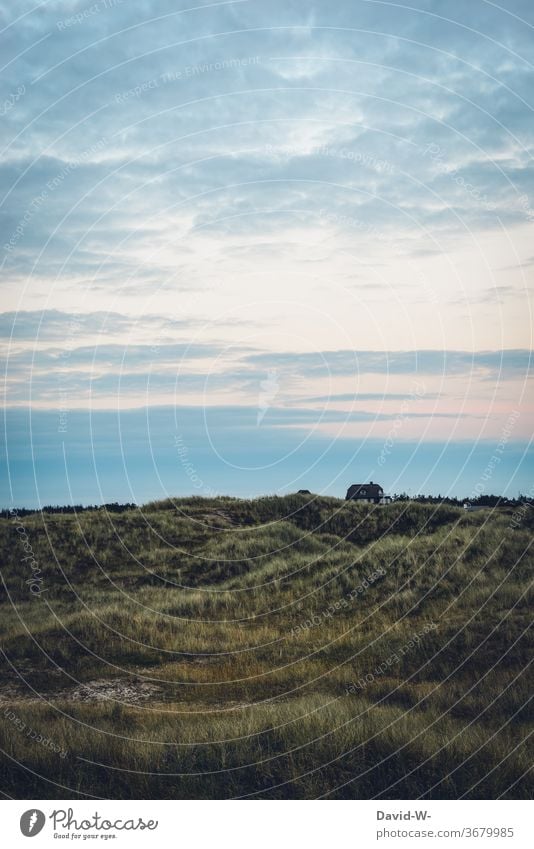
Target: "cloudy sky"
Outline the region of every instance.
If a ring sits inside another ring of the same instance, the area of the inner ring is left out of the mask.
[[[193,4],[151,0],[0,1],[0,134],[0,260],[3,294],[0,335],[5,365],[2,505],[158,498],[176,494],[257,494],[306,488],[343,495],[348,484],[373,478],[391,492],[527,492],[533,486],[531,440],[533,403],[529,379],[532,343],[531,293],[534,268],[534,7],[530,1],[413,0],[409,5],[379,0],[270,0]]]

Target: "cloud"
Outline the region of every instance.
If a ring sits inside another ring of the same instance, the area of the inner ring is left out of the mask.
[[[38,341],[39,340],[64,339],[66,334],[75,332],[77,336],[82,332],[86,334],[99,334],[107,332],[112,328],[114,333],[132,330],[135,326],[135,321],[127,316],[116,313],[97,312],[75,313],[69,313],[58,310],[36,310],[32,311],[8,312],[0,313],[0,338],[5,339]]]
[[[428,377],[442,380],[468,379],[472,394],[486,383],[529,379],[533,353],[525,349],[469,352],[434,350],[392,351],[329,350],[305,352],[264,351],[253,345],[218,342],[163,341],[168,330],[183,331],[182,323],[155,316],[148,317],[147,321],[121,316],[119,320],[99,313],[89,314],[87,324],[75,325],[71,315],[51,311],[47,316],[45,335],[39,335],[39,313],[23,314],[19,339],[43,339],[43,344],[16,348],[6,354],[6,402],[54,403],[61,392],[76,406],[105,400],[109,406],[113,400],[131,405],[152,399],[152,403],[160,403],[163,395],[180,404],[187,395],[195,394],[203,405],[216,406],[221,394],[239,396],[239,403],[245,407],[252,399],[258,404],[261,382],[270,371],[277,375],[277,393],[296,423],[298,419],[297,405],[343,403],[349,405],[364,401],[404,401],[416,394],[432,400],[443,396],[443,392],[419,391]],[[324,381],[361,378],[373,374],[383,379],[402,379],[407,389],[403,392],[351,392],[311,395],[307,389]],[[96,344],[75,344],[81,334],[100,331],[107,322],[115,333],[127,332],[126,340],[119,343],[104,335]],[[324,421],[337,421],[338,411],[323,411]],[[9,336],[12,318],[8,316],[0,326]],[[285,410],[273,404],[272,415],[286,416]],[[301,405],[303,419],[316,413]],[[148,333],[149,342],[140,342],[143,333]],[[158,331],[150,338],[152,321]],[[63,330],[62,344],[58,344]]]
[[[505,266],[499,269],[499,271],[507,271],[519,269],[524,269],[529,268],[534,265],[534,256],[532,256],[527,258],[523,261],[519,263],[513,265]]]
[[[174,364],[178,370],[181,362],[217,356],[221,350],[216,344],[195,344],[186,342],[158,344],[109,344],[74,346],[71,341],[66,346],[24,351],[15,353],[9,356],[9,365],[11,369],[31,367],[36,370],[67,369],[83,366],[97,370],[103,367],[108,367],[118,373],[141,367],[145,372],[156,365]]]
[[[36,197],[47,194],[4,261],[12,276],[26,273],[29,261],[47,245],[33,274],[53,275],[66,261],[69,274],[97,274],[113,255],[117,265],[108,269],[109,287],[139,266],[136,245],[165,243],[175,223],[170,217],[181,210],[184,236],[192,227],[209,223],[214,233],[236,214],[251,231],[250,252],[266,221],[249,215],[261,207],[306,209],[313,217],[325,206],[341,219],[359,214],[391,238],[417,233],[422,226],[442,234],[497,226],[489,205],[499,202],[499,219],[512,224],[526,220],[519,198],[534,191],[529,103],[534,48],[520,16],[530,19],[528,5],[517,3],[504,10],[477,0],[466,11],[465,4],[417,4],[412,8],[343,2],[331,6],[276,2],[267,5],[246,1],[178,11],[170,2],[146,3],[133,14],[129,3],[97,3],[82,7],[60,2],[37,8],[6,31],[8,65],[2,92],[9,105],[22,80],[25,92],[12,103],[2,140],[8,145],[0,175],[4,203],[0,205],[2,244],[9,244]],[[3,1],[0,10],[7,23],[14,18],[11,6]],[[272,226],[278,239],[285,225],[282,215]],[[156,250],[154,277],[166,266]],[[135,240],[122,241],[135,228]]]
[[[408,400],[413,397],[413,393],[392,393],[388,392],[380,393],[375,393],[361,392],[356,390],[352,393],[341,393],[302,398],[300,400],[305,403],[322,402],[331,403],[365,401],[378,401],[382,402],[389,401],[401,401]],[[424,398],[434,400],[440,396],[436,393],[429,393],[425,392]]]
[[[252,354],[247,357],[248,363],[267,368],[277,368],[308,375],[356,375],[360,374],[409,375],[469,375],[475,373],[480,376],[493,378],[509,376],[526,377],[530,372],[533,354],[528,350],[480,351],[476,352],[439,350],[403,351],[368,351],[341,350],[333,351],[293,353],[287,352]]]
[[[178,319],[155,314],[127,315],[116,312],[99,311],[91,312],[68,312],[53,309],[49,310],[25,310],[0,313],[0,339],[8,340],[42,342],[54,340],[69,340],[69,348],[73,347],[73,341],[82,337],[98,336],[101,340],[100,347],[105,338],[141,334],[153,335],[154,341],[147,349],[152,351],[163,342],[168,342],[172,335],[186,336],[193,330],[206,327],[206,321],[199,319]],[[251,324],[231,317],[222,317],[218,322],[218,326],[235,327]]]

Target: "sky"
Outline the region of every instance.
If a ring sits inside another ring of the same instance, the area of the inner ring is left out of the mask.
[[[534,193],[534,7],[530,1],[415,0],[405,4],[380,0],[188,2],[105,0],[0,1],[0,267],[2,294],[0,321],[4,399],[0,507],[147,500],[192,494],[252,496],[305,489],[342,496],[351,483],[375,480],[387,491],[456,495],[534,493],[531,441],[534,405],[531,384]]]

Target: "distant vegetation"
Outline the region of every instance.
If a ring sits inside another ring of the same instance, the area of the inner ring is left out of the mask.
[[[508,503],[471,513],[454,504],[397,500],[389,506],[374,506],[309,495],[248,499],[194,498],[84,510],[6,514],[0,522],[2,555],[0,731],[0,788],[14,798],[219,798],[249,796],[263,798],[531,798],[529,737],[533,729],[528,668],[531,656],[533,508],[527,503]]]
[[[474,506],[494,507],[498,506],[511,507],[526,503],[529,499],[520,493],[516,499],[495,495],[480,495],[470,500],[447,496],[419,495],[411,496],[406,493],[395,493],[392,497],[392,501],[399,501],[403,502],[410,501],[423,504],[446,504],[456,506],[462,506],[467,502]],[[122,513],[130,510],[137,509],[138,505],[134,503],[124,503],[115,502],[98,505],[44,505],[39,511],[34,508],[16,508],[17,514],[23,516],[30,515],[36,512],[42,512],[54,514],[67,514],[98,510],[113,513]],[[0,518],[9,518],[12,514],[12,510],[5,508],[0,511]],[[216,500],[235,501],[240,499],[224,496]],[[181,499],[180,503],[194,502],[196,497]]]

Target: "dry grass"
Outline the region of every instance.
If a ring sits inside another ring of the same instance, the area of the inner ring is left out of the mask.
[[[527,521],[515,528],[505,513],[485,511],[466,515],[455,507],[403,503],[381,508],[295,496],[254,500],[196,499],[158,503],[123,514],[33,515],[22,520],[40,576],[40,594],[32,596],[27,581],[33,576],[13,520],[1,520],[4,592],[2,611],[3,684],[0,688],[1,787],[7,795],[23,798],[69,798],[76,794],[121,798],[215,798],[256,795],[268,798],[365,798],[530,797],[528,737],[532,729],[528,667],[533,651],[529,638],[532,529]],[[107,696],[107,700],[90,696],[93,681]],[[83,700],[74,697],[80,682],[88,684]]]

